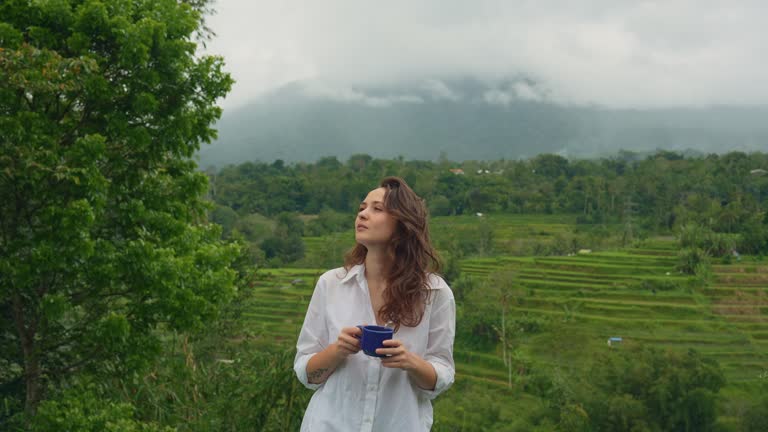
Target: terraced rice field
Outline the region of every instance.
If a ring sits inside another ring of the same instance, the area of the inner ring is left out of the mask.
[[[695,288],[694,280],[675,271],[676,254],[674,241],[658,241],[642,248],[613,252],[592,253],[567,257],[501,257],[467,260],[462,263],[462,273],[483,279],[497,271],[513,271],[516,285],[527,290],[529,294],[511,308],[513,312],[541,317],[552,322],[568,322],[567,326],[560,326],[557,344],[548,334],[527,338],[523,346],[535,359],[566,367],[592,348],[605,347],[608,337],[621,336],[625,343],[640,343],[683,350],[692,348],[720,362],[730,384],[751,383],[768,369],[768,264],[745,260],[738,264],[714,266],[714,281],[706,288]],[[652,287],[670,287],[674,289],[656,289]]]
[[[288,346],[295,344],[317,279],[325,270],[289,268],[291,269],[265,269],[259,270],[259,278],[254,287],[254,294],[242,317],[252,330],[254,336],[261,339],[264,344],[284,344]]]
[[[737,263],[713,266],[714,280],[704,288],[699,287],[692,278],[675,272],[676,254],[675,243],[669,239],[645,243],[643,247],[611,252],[596,252],[571,256],[533,257],[516,257],[508,256],[468,259],[460,262],[462,274],[483,281],[495,272],[512,272],[515,284],[526,294],[512,307],[512,315],[538,317],[551,324],[540,333],[521,336],[514,342],[519,354],[533,364],[576,371],[588,363],[594,352],[607,349],[607,338],[621,336],[626,344],[639,343],[680,350],[696,349],[704,355],[718,360],[725,371],[729,386],[752,385],[768,370],[768,261],[757,262],[747,256]],[[278,343],[290,347],[295,343],[316,279],[326,269],[260,269],[260,278],[254,286],[254,297],[243,317],[249,323],[254,336],[266,344]],[[489,386],[500,390],[506,389],[508,376],[500,354],[474,352],[456,345],[457,380]],[[539,229],[512,227],[511,229]]]
[[[493,249],[499,251],[506,251],[514,249],[514,243],[519,242],[546,240],[573,230],[576,216],[560,215],[542,215],[538,216],[524,215],[485,215],[481,217],[474,215],[432,217],[430,223],[431,235],[437,244],[444,239],[452,238],[457,239],[473,239],[477,236],[479,223],[487,223],[493,231]],[[312,257],[335,253],[339,256],[346,250],[354,245],[354,237],[351,231],[316,237],[303,237],[305,245],[305,256]],[[353,223],[350,218],[350,228]]]
[[[343,233],[336,233],[328,236],[310,237],[302,237],[305,245],[305,256],[314,257],[329,254],[334,254],[339,260],[345,251],[355,245],[354,235],[348,232]]]
[[[479,224],[486,223],[493,231],[493,246],[494,250],[503,252],[515,249],[515,243],[545,240],[551,239],[558,235],[572,231],[575,223],[575,216],[563,215],[486,215],[480,217],[475,215],[454,216],[434,217],[430,222],[431,234],[438,244],[441,239],[449,238],[464,239],[477,236]]]

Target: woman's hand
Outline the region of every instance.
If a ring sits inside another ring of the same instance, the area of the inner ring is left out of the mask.
[[[380,348],[376,350],[377,354],[390,356],[381,358],[381,362],[383,367],[402,369],[408,373],[418,386],[426,390],[434,390],[437,379],[436,371],[432,365],[418,355],[408,351],[400,340],[391,339],[393,340],[384,340],[383,345],[387,348]]]
[[[381,358],[382,366],[392,368],[398,368],[408,371],[416,369],[423,361],[419,356],[408,351],[401,340],[391,339],[383,341],[383,345],[387,348],[380,348],[376,350],[376,353],[380,355],[387,355],[388,357]]]
[[[362,332],[360,328],[356,327],[344,327],[341,331],[335,343],[337,347],[337,357],[341,360],[345,359],[350,355],[355,354],[361,350],[361,346],[359,338]]]
[[[311,357],[307,364],[306,369],[308,382],[315,384],[320,384],[326,381],[335,370],[349,355],[357,353],[361,349],[359,340],[356,336],[361,335],[361,330],[356,327],[347,327],[342,329],[337,339],[334,343],[328,345],[325,349]]]

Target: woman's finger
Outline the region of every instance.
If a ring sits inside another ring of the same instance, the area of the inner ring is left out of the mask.
[[[341,329],[341,334],[347,335],[351,337],[355,337],[361,335],[362,331],[360,328],[356,327],[346,327]]]
[[[355,347],[355,346],[343,341],[340,341],[339,346],[340,348],[349,353],[353,354],[360,350]]]
[[[402,363],[400,361],[396,360],[390,360],[388,361],[382,360],[382,365],[383,367],[394,368],[400,368],[402,367]]]
[[[376,349],[376,354],[383,355],[394,356],[401,353],[401,352],[402,351],[397,348],[380,348]]]
[[[354,338],[344,337],[344,339],[340,338],[345,344],[351,348],[358,348],[360,345],[360,341]]]
[[[382,343],[382,345],[390,347],[397,347],[402,346],[402,341],[395,339],[387,339],[389,340],[384,340]]]
[[[359,348],[360,346],[360,342],[359,340],[355,338],[345,337],[340,336],[338,341],[342,341],[346,344],[352,347]]]

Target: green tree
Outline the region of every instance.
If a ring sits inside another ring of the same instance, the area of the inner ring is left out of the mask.
[[[744,252],[754,254],[768,254],[768,211],[764,215],[759,213],[752,216],[739,228],[740,234],[739,248]]]
[[[354,171],[358,171],[359,172],[365,170],[366,166],[370,164],[372,160],[372,156],[365,154],[354,154],[349,157],[347,162],[347,166]]]
[[[236,222],[238,222],[238,216],[236,212],[228,206],[217,205],[209,214],[209,220],[222,226],[223,234],[224,237],[228,237],[234,227]]]
[[[271,236],[277,223],[259,214],[250,214],[240,218],[234,223],[233,232],[241,234],[243,238],[249,242],[255,243],[259,243],[269,236]]]
[[[589,382],[582,386],[576,398],[581,401],[589,414],[594,430],[603,431],[665,430],[684,431],[713,431],[717,416],[716,403],[717,393],[725,385],[724,375],[716,361],[704,358],[693,350],[683,353],[640,347],[629,348],[603,354],[596,359],[589,373]]]
[[[49,388],[79,372],[124,376],[146,365],[157,352],[160,342],[154,330],[161,324],[179,330],[200,327],[233,292],[234,273],[229,267],[239,248],[221,242],[219,226],[205,224],[207,178],[191,159],[201,144],[216,137],[211,125],[222,113],[214,103],[229,91],[232,81],[219,58],[195,54],[206,1],[63,0],[59,1],[4,1],[0,5],[0,247],[0,325],[5,335],[0,342],[3,363],[17,365],[20,372],[8,380],[24,382],[9,398],[18,400],[31,415]]]
[[[569,176],[569,161],[565,158],[559,155],[553,154],[541,154],[532,160],[532,165],[536,174],[553,179],[555,179],[560,176]]]
[[[272,259],[271,265],[277,267],[301,259],[304,255],[305,250],[304,243],[300,237],[295,235],[283,236],[273,235],[265,239],[260,243],[260,247],[264,252],[267,259]]]
[[[284,212],[276,216],[278,234],[284,235],[291,235],[302,236],[304,231],[304,223],[296,213]]]
[[[328,209],[324,209],[319,213],[317,218],[309,220],[305,226],[304,230],[304,234],[308,236],[320,236],[337,232],[349,232],[354,224],[354,214],[341,213]]]
[[[429,211],[431,216],[446,216],[450,215],[451,211],[451,203],[449,199],[442,195],[435,195],[428,202]]]

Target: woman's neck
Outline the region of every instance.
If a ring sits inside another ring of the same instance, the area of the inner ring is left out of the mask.
[[[369,249],[367,252],[365,260],[365,275],[369,285],[384,286],[386,283],[386,270],[388,259],[384,251]]]

